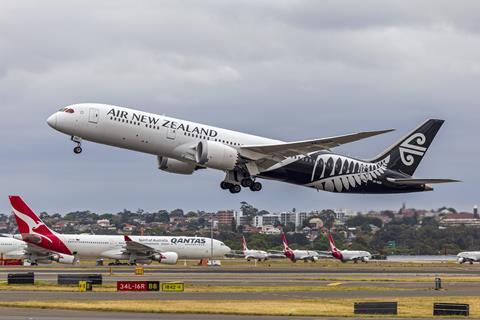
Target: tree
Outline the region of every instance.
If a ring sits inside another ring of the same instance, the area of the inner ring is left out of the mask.
[[[244,201],[243,201],[239,204],[241,204],[240,210],[241,210],[244,216],[246,216],[251,217],[256,215],[258,211],[258,209],[256,208]]]
[[[336,218],[335,212],[332,210],[322,210],[319,215],[319,217],[322,221],[324,225],[325,228],[330,229],[332,228]]]

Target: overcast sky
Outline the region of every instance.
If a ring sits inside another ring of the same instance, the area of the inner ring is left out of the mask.
[[[154,210],[175,208],[212,210],[238,207],[242,199],[266,210],[344,208],[363,210],[400,207],[404,201],[409,207],[436,208],[446,205],[468,210],[480,201],[479,186],[480,18],[480,1],[262,1],[116,1],[0,1],[0,131],[2,138],[0,159],[0,212],[10,212],[7,194],[21,194],[37,211],[60,212],[85,209],[101,212],[116,212],[124,208]],[[395,128],[395,132],[344,146],[336,150],[352,155],[368,158],[380,152],[406,132],[430,117],[446,119],[444,125],[416,173],[417,177],[461,179],[464,183],[436,186],[435,192],[401,195],[350,195],[327,193],[277,182],[265,182],[262,192],[243,191],[235,196],[218,188],[224,174],[214,170],[202,170],[189,177],[158,171],[155,157],[86,142],[81,156],[74,156],[70,139],[47,126],[45,119],[60,107],[79,102],[94,102],[114,104],[289,141],[369,130]]]

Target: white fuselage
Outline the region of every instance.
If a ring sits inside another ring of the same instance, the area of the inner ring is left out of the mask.
[[[317,260],[319,256],[319,255],[316,251],[304,250],[292,250],[295,258],[295,260]]]
[[[457,255],[457,259],[459,263],[469,262],[473,263],[474,262],[480,262],[480,251],[464,251],[466,252],[461,252]]]
[[[103,258],[123,260],[132,258],[132,255],[126,252],[126,243],[123,236],[107,235],[81,235],[57,234],[58,238],[63,242],[73,255],[79,258]],[[162,236],[129,236],[132,240],[150,247],[159,252],[173,252],[177,253],[179,259],[197,259],[208,258],[212,256],[212,246],[211,239],[202,237]],[[230,248],[220,241],[213,239],[213,257],[223,257],[226,253],[230,252]]]
[[[0,254],[2,258],[7,259],[22,259],[26,257],[26,253],[27,245],[24,241],[13,238],[7,237],[0,237]]]
[[[367,261],[371,259],[371,255],[370,253],[366,251],[352,250],[340,250],[341,253],[343,258],[343,261],[347,261],[360,260]]]
[[[251,259],[260,260],[264,260],[268,259],[268,254],[266,251],[260,250],[254,250],[246,249],[248,250],[244,250],[245,259],[249,260]]]
[[[60,111],[52,115],[47,121],[49,125],[59,131],[72,136],[77,136],[89,141],[104,144],[184,161],[189,159],[189,152],[201,141],[216,141],[236,149],[242,145],[276,143],[280,141],[201,124],[127,108],[101,104],[79,104],[70,106],[75,113],[69,113]]]

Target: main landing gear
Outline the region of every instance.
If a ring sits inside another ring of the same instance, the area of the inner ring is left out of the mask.
[[[72,135],[71,140],[77,144],[77,145],[73,150],[75,154],[80,154],[82,151],[81,144],[81,140],[83,140],[79,137],[73,136]]]
[[[230,193],[235,194],[240,192],[242,188],[240,187],[248,188],[252,191],[256,192],[261,190],[262,188],[262,184],[253,180],[250,178],[245,178],[240,181],[240,184],[234,184],[224,181],[222,181],[220,185],[221,189],[225,190],[229,189]]]

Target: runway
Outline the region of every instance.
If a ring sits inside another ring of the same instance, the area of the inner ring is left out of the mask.
[[[191,301],[255,301],[278,301],[336,299],[354,299],[359,302],[363,299],[390,298],[394,300],[398,298],[433,297],[448,298],[477,296],[480,291],[480,265],[428,265],[384,267],[380,265],[341,265],[338,269],[330,267],[326,268],[295,266],[290,269],[286,267],[269,268],[265,266],[251,266],[222,268],[210,267],[164,268],[160,266],[149,266],[145,268],[145,274],[141,276],[134,275],[134,267],[120,267],[116,268],[100,267],[83,268],[56,265],[51,267],[19,267],[0,269],[0,280],[7,280],[7,273],[35,271],[35,280],[41,283],[55,284],[58,274],[73,273],[101,273],[108,292],[95,291],[100,287],[94,286],[93,292],[77,292],[73,287],[71,292],[45,291],[10,290],[4,285],[0,291],[0,301],[107,301],[111,300],[128,301]],[[229,319],[257,319],[258,317],[175,314],[160,314],[66,311],[44,310],[33,313],[31,309],[6,309],[0,315],[0,319],[25,319],[27,314],[29,319],[78,319],[82,318],[103,319]],[[185,283],[186,291],[178,293],[150,292],[114,292],[113,286],[116,282],[125,280],[154,281],[166,282],[180,281]],[[443,290],[433,290],[435,276],[444,277]],[[265,319],[280,319],[277,317],[265,317]]]
[[[80,311],[70,310],[38,309],[6,308],[0,308],[0,320],[66,320],[83,320],[87,319],[104,320],[127,320],[136,319],[140,320],[161,319],[184,320],[244,320],[254,319],[275,320],[285,320],[284,316],[279,317],[265,316],[245,316],[225,315],[203,314],[176,314],[168,313],[162,314],[119,312]],[[319,319],[311,317],[290,317],[287,319],[300,320]]]

